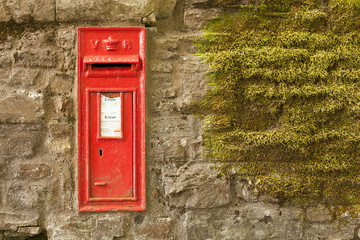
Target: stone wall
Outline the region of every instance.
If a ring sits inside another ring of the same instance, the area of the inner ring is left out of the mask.
[[[94,239],[98,240],[163,239],[195,240],[200,239],[254,240],[261,239],[360,239],[359,222],[344,216],[347,225],[331,222],[327,210],[319,206],[308,211],[304,217],[299,206],[285,205],[273,199],[265,199],[249,189],[246,181],[218,176],[215,169],[203,159],[203,142],[199,120],[183,111],[185,105],[197,99],[204,93],[207,65],[196,59],[193,40],[201,35],[201,27],[222,12],[234,10],[217,8],[210,0],[87,0],[80,1],[63,0],[0,0],[0,209],[0,240],[11,239],[46,239],[59,240]],[[81,26],[147,26],[147,53],[148,57],[147,84],[147,210],[143,212],[78,213],[77,205],[76,64],[76,29]]]

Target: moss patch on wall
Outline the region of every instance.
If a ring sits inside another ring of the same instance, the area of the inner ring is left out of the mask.
[[[204,134],[206,141],[206,156],[217,165],[221,173],[234,173],[252,179],[258,189],[272,196],[276,196],[286,200],[295,199],[308,203],[321,203],[328,207],[335,219],[343,212],[354,213],[359,211],[360,191],[360,58],[360,0],[303,1],[289,0],[265,0],[260,3],[255,3],[240,7],[238,13],[221,17],[210,24],[204,31],[203,37],[197,41],[198,54],[210,64],[208,83],[209,89],[203,100],[195,106],[199,114],[204,117]]]

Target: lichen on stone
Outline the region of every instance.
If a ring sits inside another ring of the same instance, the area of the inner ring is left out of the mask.
[[[333,217],[338,218],[342,212],[357,213],[359,209],[360,197],[360,81],[360,46],[360,2],[356,0],[303,1],[291,0],[266,0],[240,7],[237,13],[220,17],[207,26],[202,37],[196,41],[199,56],[211,65],[208,80],[208,90],[202,101],[193,105],[194,109],[204,120],[203,130],[206,143],[206,157],[217,165],[221,173],[236,173],[240,176],[254,179],[257,183],[257,188],[270,195],[280,197],[286,200],[295,199],[305,202],[320,203],[328,207]]]

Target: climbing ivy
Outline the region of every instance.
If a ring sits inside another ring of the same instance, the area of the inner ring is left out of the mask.
[[[264,0],[264,1],[242,6],[237,13],[220,17],[207,26],[201,39],[196,40],[199,56],[211,65],[208,80],[208,90],[202,101],[193,105],[198,114],[203,117],[203,128],[206,146],[206,157],[217,165],[221,173],[235,173],[240,176],[252,179],[258,189],[271,196],[279,197],[284,200],[296,199],[302,202],[321,203],[328,207],[334,219],[346,212],[352,214],[359,213],[360,192],[360,0],[330,0],[321,2],[314,0]]]

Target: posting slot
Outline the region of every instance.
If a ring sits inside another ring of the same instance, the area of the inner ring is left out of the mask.
[[[84,66],[87,76],[91,77],[112,76],[136,76],[137,71],[140,67],[140,63],[139,56],[135,55],[123,56],[84,56]]]

